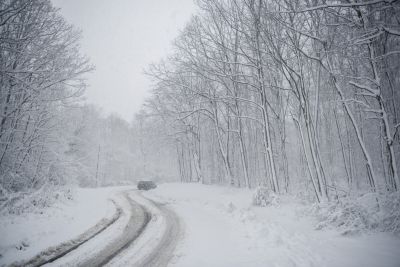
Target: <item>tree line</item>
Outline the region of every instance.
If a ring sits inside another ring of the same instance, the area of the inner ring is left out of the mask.
[[[61,183],[64,178],[66,170],[64,162],[62,140],[64,136],[63,131],[62,116],[68,108],[76,103],[78,97],[82,94],[85,85],[82,75],[92,69],[86,58],[79,53],[79,43],[80,33],[76,30],[63,19],[49,1],[41,0],[37,1],[27,0],[5,0],[0,2],[0,155],[0,176],[2,189],[8,191],[17,191],[22,189],[39,187],[46,182],[56,184]]]
[[[394,0],[341,1],[291,0],[196,0],[198,9],[174,43],[174,52],[167,58],[149,67],[146,72],[153,81],[152,95],[144,107],[148,123],[163,121],[168,127],[167,137],[175,144],[179,173],[182,181],[230,184],[241,187],[267,186],[275,192],[311,192],[317,201],[329,200],[341,194],[363,191],[393,192],[399,190],[400,124],[400,77],[400,3]]]

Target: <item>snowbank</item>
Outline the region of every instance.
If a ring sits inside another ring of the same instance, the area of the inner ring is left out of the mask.
[[[16,261],[26,260],[33,257],[42,251],[48,248],[77,237],[87,230],[94,226],[102,219],[106,217],[111,217],[116,212],[115,207],[109,199],[112,195],[121,190],[121,188],[116,187],[112,188],[90,189],[77,189],[72,192],[70,200],[64,199],[45,209],[38,209],[30,213],[23,213],[19,215],[10,215],[0,217],[0,265],[9,264]]]
[[[152,191],[144,193],[146,197],[168,204],[181,217],[185,227],[185,236],[178,248],[170,266],[230,266],[285,266],[311,266],[342,267],[363,266],[398,267],[400,262],[400,239],[390,234],[378,233],[356,236],[343,236],[340,231],[332,229],[316,230],[315,226],[318,222],[314,215],[305,213],[306,207],[294,199],[287,197],[280,197],[279,203],[265,207],[252,206],[253,192],[249,190],[196,184],[165,184]]]

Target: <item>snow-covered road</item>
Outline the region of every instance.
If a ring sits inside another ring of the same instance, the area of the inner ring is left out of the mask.
[[[157,267],[168,266],[174,254],[177,245],[181,238],[182,232],[181,223],[177,215],[170,208],[166,207],[164,203],[155,202],[147,199],[138,194],[131,194],[131,196],[136,202],[145,207],[148,212],[150,213],[151,219],[144,230],[138,238],[128,247],[107,264],[107,266],[118,266]]]
[[[129,196],[128,190],[118,195],[118,202],[122,208],[122,215],[116,222],[100,234],[89,240],[76,249],[67,254],[63,257],[47,265],[49,266],[101,266],[107,263],[115,257],[142,233],[150,218],[150,216],[143,207],[132,200]]]
[[[156,202],[147,200],[141,196],[141,194],[134,190],[129,190],[121,193],[118,200],[122,210],[121,218],[102,233],[84,243],[76,249],[46,266],[131,266],[156,267],[167,266],[172,256],[179,237],[180,230],[178,217],[171,210]]]
[[[136,190],[120,188],[111,192],[110,197],[116,208],[113,216],[104,218],[98,223],[77,237],[71,238],[56,245],[36,252],[36,256],[25,259],[14,253],[17,257],[12,258],[6,254],[9,263],[0,261],[0,267],[11,263],[11,266],[107,266],[166,266],[171,258],[180,235],[179,219],[174,212],[156,202],[146,200]],[[104,207],[94,206],[92,208],[102,209]],[[38,251],[34,246],[32,251]],[[85,215],[80,219],[85,220]],[[29,242],[34,243],[35,239]],[[25,224],[29,228],[29,223]]]
[[[306,213],[304,207],[295,199],[282,197],[277,205],[266,207],[256,207],[251,204],[252,190],[194,184],[162,184],[157,189],[146,192],[138,192],[132,188],[102,189],[94,189],[90,197],[98,199],[100,206],[93,202],[91,209],[105,209],[104,201],[107,191],[117,207],[98,214],[106,214],[108,219],[120,209],[119,217],[112,224],[95,236],[46,266],[120,266],[159,267],[163,266],[180,267],[243,267],[259,267],[264,266],[287,267],[396,267],[400,266],[400,238],[386,233],[371,233],[363,235],[344,236],[334,229],[326,230],[315,230],[316,220]],[[20,260],[18,252],[2,249],[7,252],[0,260],[0,266],[10,264],[13,255],[15,260]],[[84,213],[78,212],[73,221],[88,220]],[[32,222],[19,222],[15,228],[29,227]],[[63,231],[68,225],[59,220],[54,221],[60,223],[59,231]],[[30,238],[29,243],[33,252],[35,240]],[[84,203],[77,202],[75,208],[77,212]],[[37,228],[31,236],[38,237]],[[6,229],[12,231],[12,227],[6,223]],[[44,236],[40,243],[47,243]],[[46,222],[41,220],[44,227]],[[49,224],[50,229],[55,225]]]

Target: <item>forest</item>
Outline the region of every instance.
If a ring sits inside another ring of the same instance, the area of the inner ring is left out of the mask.
[[[153,96],[144,104],[147,117],[156,117],[167,125],[169,134],[175,140],[181,180],[186,182],[221,183],[244,187],[266,186],[276,193],[294,193],[311,192],[315,201],[321,202],[361,192],[394,192],[399,190],[399,148],[400,58],[399,3],[395,1],[329,1],[199,0],[199,11],[191,20],[174,43],[174,53],[160,62],[149,67],[147,73],[154,81]]]
[[[153,88],[141,111],[129,123],[115,115],[102,114],[101,109],[84,103],[85,75],[95,69],[79,49],[80,32],[66,22],[49,1],[8,1],[1,2],[0,11],[1,65],[0,182],[4,208],[23,192],[33,192],[54,186],[77,184],[84,186],[97,186],[123,183],[149,176],[156,180],[175,180],[253,188],[263,185],[278,194],[299,194],[319,202],[371,192],[385,195],[399,191],[400,123],[400,78],[400,38],[399,5],[397,1],[320,2],[316,1],[232,0],[197,0],[198,9],[173,43],[173,54],[146,68],[145,73],[152,81]]]
[[[150,126],[140,126],[140,118],[129,124],[117,115],[107,115],[98,107],[85,103],[84,92],[87,85],[85,75],[95,69],[80,51],[81,33],[65,21],[49,0],[7,0],[0,3],[0,178],[1,209],[12,208],[21,198],[32,193],[45,194],[55,188],[71,185],[96,186],[128,183],[133,177],[141,177],[145,175],[158,176],[151,169],[158,171],[170,163],[166,161],[160,161],[162,153],[169,153],[162,150],[153,155],[146,155],[144,148],[156,151],[156,147],[161,148],[167,146],[155,141],[158,133],[151,130]],[[163,172],[165,177],[174,173],[167,170]]]
[[[148,82],[146,97],[140,94],[140,80],[132,68],[142,59],[149,63],[151,38],[157,35],[162,40],[177,27],[180,14],[189,15],[190,10],[171,0],[169,11],[157,1],[112,1],[0,0],[0,266],[194,266],[253,266],[398,267],[400,259],[400,0],[193,0],[195,10],[168,47],[164,44],[160,46],[164,56],[143,67],[142,75]],[[129,120],[90,99],[89,89],[104,97],[104,87],[116,98],[103,102],[116,106],[132,105],[143,97],[142,104]],[[138,99],[122,99],[117,88],[127,83],[125,90],[134,92]],[[82,49],[86,34],[92,42],[91,50]],[[105,73],[112,79],[111,87],[98,77]],[[131,25],[135,14],[139,17],[140,25]],[[88,26],[83,30],[68,21]],[[95,80],[91,74],[102,68]]]

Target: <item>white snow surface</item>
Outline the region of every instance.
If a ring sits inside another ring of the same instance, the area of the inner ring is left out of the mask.
[[[25,260],[29,259],[47,248],[75,238],[98,223],[103,218],[112,216],[116,211],[115,206],[110,200],[116,193],[128,189],[125,187],[107,187],[109,188],[89,189],[80,188],[73,190],[73,199],[60,201],[50,207],[34,213],[27,213],[20,215],[9,215],[0,217],[0,256],[0,266],[9,264],[16,261]]]
[[[275,205],[264,207],[256,207],[251,204],[253,191],[228,187],[193,184],[162,184],[156,189],[143,193],[143,196],[166,205],[177,213],[183,226],[183,234],[170,264],[173,267],[195,267],[199,266],[220,267],[256,267],[261,266],[284,267],[304,266],[327,267],[377,267],[400,267],[400,237],[387,233],[374,233],[350,236],[342,236],[339,230],[316,230],[317,220],[305,211],[310,209],[292,197],[281,197]],[[44,209],[42,214],[36,213],[4,217],[0,218],[0,253],[4,256],[0,257],[0,266],[17,260],[28,259],[46,248],[74,238],[93,226],[102,218],[113,216],[116,207],[108,200],[113,199],[125,210],[129,210],[129,205],[119,193],[133,188],[123,187],[111,187],[96,189],[76,189],[72,201],[60,202],[50,208]],[[151,246],[156,246],[165,228],[165,222],[156,208],[134,192],[129,196],[146,207],[153,215],[152,221],[139,239],[134,242],[111,262],[109,266],[121,266],[138,261],[151,251]],[[76,251],[50,265],[54,266],[67,265],[84,257],[111,242],[122,232],[128,220],[129,212],[103,233],[83,245]],[[23,243],[29,245],[20,250],[15,248]]]
[[[152,250],[156,247],[162,237],[163,233],[166,229],[166,225],[165,218],[162,217],[160,210],[147,200],[142,197],[133,191],[129,196],[132,199],[137,203],[145,207],[151,215],[151,219],[144,230],[142,234],[124,250],[119,253],[117,257],[113,258],[106,266],[116,266],[120,267],[131,266],[135,266],[139,264],[146,256],[150,254]]]
[[[121,194],[114,194],[112,197],[116,202],[124,211],[119,219],[114,223],[108,227],[101,233],[93,238],[84,243],[77,249],[72,251],[63,257],[51,263],[44,265],[49,267],[53,266],[57,267],[62,266],[82,266],[81,262],[88,258],[93,258],[97,253],[103,249],[109,244],[115,242],[122,235],[131,215],[130,206],[127,199],[121,196]],[[133,188],[126,187],[122,187],[121,190],[114,191],[115,193],[128,190]]]
[[[248,190],[217,186],[211,186],[196,184],[162,184],[156,189],[145,193],[144,196],[167,204],[181,217],[184,227],[184,236],[178,246],[170,266],[194,267],[201,266],[231,267],[238,266],[255,267],[260,266],[291,267],[295,266],[338,267],[400,267],[400,238],[387,233],[374,233],[351,236],[344,236],[335,230],[315,230],[316,219],[305,213],[307,208],[298,201],[289,197],[281,197],[278,205],[264,207],[256,207],[251,204],[253,191]]]

